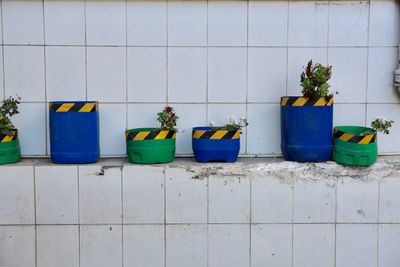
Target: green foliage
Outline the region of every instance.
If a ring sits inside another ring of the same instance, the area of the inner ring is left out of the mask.
[[[371,127],[376,131],[382,132],[384,134],[389,134],[389,130],[394,122],[393,120],[387,120],[384,118],[378,118],[371,122]]]
[[[222,126],[214,126],[211,120],[210,123],[210,127],[214,130],[229,130],[227,131],[234,130],[240,130],[242,133],[242,129],[248,126],[249,124],[246,118],[242,118],[238,119],[236,117],[232,116],[228,116],[228,121],[229,121],[226,125]]]
[[[9,135],[13,135],[13,129],[15,129],[15,127],[11,121],[11,117],[19,113],[18,109],[18,105],[20,102],[21,98],[19,97],[14,98],[12,97],[7,98],[9,99],[4,100],[1,106],[0,107],[0,133],[2,134]]]
[[[301,79],[302,93],[304,97],[312,98],[313,99],[317,98],[324,97],[328,100],[334,96],[329,92],[330,86],[328,82],[331,77],[332,72],[332,66],[324,66],[320,64],[313,64],[312,60],[310,60],[301,75]]]
[[[179,118],[175,113],[174,109],[172,107],[168,106],[166,106],[163,110],[163,111],[157,113],[158,118],[157,119],[158,123],[159,121],[161,125],[160,127],[163,129],[165,129],[177,131],[177,130],[175,127]]]

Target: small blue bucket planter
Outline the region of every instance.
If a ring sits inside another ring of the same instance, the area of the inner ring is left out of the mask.
[[[98,161],[100,157],[99,132],[99,121],[98,102],[50,102],[49,109],[50,139],[50,148],[51,158],[54,163],[71,164],[83,164],[94,163]]]
[[[237,160],[240,148],[240,130],[214,130],[210,127],[193,127],[192,146],[196,161],[204,163],[209,162],[216,161],[229,162],[231,163]]]
[[[332,152],[333,118],[333,97],[330,101],[326,101],[325,98],[311,99],[303,97],[281,97],[281,146],[282,152],[286,160],[301,162],[320,162],[329,160]]]

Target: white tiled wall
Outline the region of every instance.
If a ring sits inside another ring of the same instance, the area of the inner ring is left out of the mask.
[[[0,166],[0,266],[43,267],[119,267],[123,266],[158,267],[266,267],[398,267],[400,258],[398,251],[400,244],[400,173],[395,170],[381,178],[374,176],[381,171],[373,171],[369,178],[357,178],[356,170],[351,170],[355,177],[325,177],[323,172],[310,168],[315,180],[306,180],[293,173],[293,183],[274,176],[278,172],[267,173],[241,162],[243,176],[230,174],[229,167],[204,164],[192,168],[180,159],[171,166],[140,166],[105,160],[93,165],[58,166],[42,160],[35,164],[24,161],[15,166]],[[262,168],[273,170],[278,166],[264,160]],[[215,171],[218,175],[207,175]]]
[[[299,78],[302,66],[311,58],[322,63],[333,65],[332,91],[338,91],[335,109],[335,125],[346,124],[368,125],[375,116],[384,116],[400,123],[400,99],[392,87],[392,74],[397,64],[399,32],[399,4],[394,0],[305,1],[291,0],[274,1],[246,0],[235,1],[203,0],[188,1],[168,0],[2,0],[0,66],[0,99],[17,94],[22,96],[21,113],[15,121],[21,133],[22,151],[24,155],[45,156],[49,154],[46,107],[48,100],[100,100],[101,120],[101,153],[105,156],[116,156],[125,154],[123,133],[124,129],[142,126],[156,126],[155,113],[167,103],[175,106],[181,118],[177,143],[177,155],[191,155],[190,127],[205,125],[210,120],[223,123],[226,116],[233,114],[249,118],[250,126],[243,136],[241,154],[266,156],[280,155],[279,104],[280,95],[300,95]],[[391,136],[380,136],[380,153],[400,153],[400,126],[394,126]]]

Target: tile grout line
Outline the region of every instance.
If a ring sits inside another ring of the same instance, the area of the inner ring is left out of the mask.
[[[125,91],[126,89],[125,96],[126,100],[125,107],[125,126],[127,130],[128,128],[128,124],[129,114],[128,110],[129,96],[129,92],[128,94],[129,88],[128,69],[128,44],[128,25],[129,27],[128,18],[128,0],[125,3],[125,17],[126,27],[125,36],[126,40],[125,63]]]
[[[45,45],[46,43],[46,30],[45,9],[45,0],[42,0],[42,9],[43,15],[42,19],[43,25],[43,46],[44,60],[43,58],[44,67],[43,72],[44,70],[44,91],[45,103],[44,101],[45,107],[44,106],[45,114],[45,125],[44,129],[45,133],[44,132],[45,142],[45,153],[46,155],[50,155],[50,153],[48,143],[49,137],[47,129],[48,129],[49,121],[49,115],[47,111],[46,111],[48,104],[47,80],[47,61],[46,50],[47,50]]]
[[[206,223],[206,229],[207,235],[206,233],[207,241],[206,247],[207,261],[207,267],[209,267],[210,263],[209,262],[209,253],[209,233],[210,232],[209,225],[209,196],[210,180],[210,176],[208,176],[207,179],[207,206]]]
[[[164,267],[168,266],[167,265],[167,233],[166,214],[167,210],[166,209],[166,197],[167,189],[166,191],[167,183],[167,177],[166,179],[167,168],[165,165],[163,168],[164,187],[163,189],[164,193],[164,221],[163,225],[164,231]]]
[[[210,120],[209,115],[209,0],[207,0],[206,3],[207,7],[206,12],[206,56],[206,96],[205,102],[206,106],[206,125],[208,125]]]
[[[289,0],[287,0],[287,5],[286,16],[287,14],[286,23],[287,23],[286,28],[286,66],[286,93],[284,94],[288,95],[288,88],[289,82],[288,84],[289,76],[289,26],[290,20],[289,18],[290,4]]]
[[[88,49],[87,42],[87,0],[84,0],[84,39],[85,46],[84,44],[85,52],[85,96],[87,102],[88,100],[88,64],[87,47]]]
[[[37,267],[38,260],[37,259],[38,254],[37,243],[38,245],[37,236],[38,236],[37,229],[38,225],[37,224],[37,211],[36,192],[36,166],[34,166],[32,167],[33,171],[33,192],[34,210],[34,218],[35,244],[35,249],[34,247],[35,255],[35,266]]]
[[[4,28],[3,23],[4,25],[3,12],[3,0],[1,0],[0,5],[1,5],[0,9],[1,19],[0,24],[1,22],[1,35],[2,41],[1,39],[2,53],[2,59],[1,57],[2,63],[2,71],[3,79],[2,83],[3,89],[2,95],[4,100],[6,99],[6,95],[5,76],[5,70],[4,53]]]
[[[338,201],[338,182],[336,182],[335,189],[335,212],[334,235],[334,266],[336,266],[337,250],[337,245],[336,247],[337,241],[337,219]]]
[[[294,267],[294,224],[295,226],[294,220],[294,216],[295,200],[294,202],[295,194],[295,185],[293,182],[292,189],[292,207],[291,230],[292,230],[291,237],[291,266]]]
[[[377,226],[376,232],[377,230],[377,253],[376,251],[377,259],[376,266],[379,267],[380,255],[379,250],[380,252],[380,227],[381,223],[380,216],[380,207],[381,201],[380,203],[381,189],[381,181],[378,181],[378,212],[377,217],[378,215],[377,221],[376,228]]]
[[[122,267],[124,267],[124,249],[125,245],[124,240],[124,201],[124,191],[123,187],[124,183],[124,176],[123,171],[124,173],[124,169],[122,166],[120,174],[120,180],[121,184],[120,188],[121,198],[120,197],[121,203],[121,211],[120,209],[121,215],[121,223],[122,221],[121,230],[121,259]]]
[[[371,1],[370,0],[367,2],[368,6],[368,12],[367,39],[367,48],[366,46],[367,52],[367,58],[366,74],[366,78],[365,97],[365,121],[364,126],[367,127],[368,107],[368,98],[369,78],[368,80],[369,69],[370,59],[369,54],[370,48],[369,50],[370,38],[370,34],[371,14],[371,7],[370,3]]]
[[[246,95],[245,112],[244,116],[245,114],[246,119],[248,119],[248,113],[249,108],[248,106],[248,102],[249,96],[248,98],[249,92],[249,18],[250,10],[249,12],[250,7],[250,3],[249,0],[247,0],[247,18],[246,24],[247,22],[246,29],[246,45],[247,43],[246,52]],[[247,154],[248,150],[248,132],[246,129],[245,142],[245,146],[244,153]]]
[[[78,202],[78,219],[78,254],[79,266],[81,266],[81,229],[80,210],[80,167],[78,166],[76,166],[77,170],[76,169],[77,175],[77,190],[78,196],[77,194]]]
[[[165,0],[166,6],[166,47],[165,45],[166,53],[165,69],[165,73],[166,85],[165,83],[166,94],[165,105],[169,105],[169,96],[168,98],[169,92],[169,80],[168,75],[169,73],[168,68],[169,56],[168,58],[169,52],[169,33],[168,35],[169,27],[169,22],[168,24],[169,18],[169,0]]]

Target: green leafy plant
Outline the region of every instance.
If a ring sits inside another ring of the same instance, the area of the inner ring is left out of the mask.
[[[226,125],[222,126],[214,126],[214,124],[211,120],[209,123],[210,127],[214,130],[240,130],[242,133],[242,129],[248,126],[249,124],[246,118],[240,118],[238,119],[234,116],[228,116],[228,122]]]
[[[303,96],[309,98],[313,99],[323,97],[327,100],[331,99],[334,95],[329,92],[330,85],[328,82],[331,77],[332,73],[332,66],[324,66],[318,63],[314,65],[312,60],[310,60],[301,75],[301,80],[302,92]]]
[[[175,127],[179,118],[175,113],[174,109],[172,107],[168,106],[166,106],[162,111],[157,113],[158,118],[157,119],[158,123],[159,121],[161,125],[160,127],[163,129],[177,131],[177,130]]]
[[[4,100],[1,106],[0,107],[0,133],[2,134],[9,135],[13,135],[14,133],[15,126],[14,125],[11,121],[11,117],[19,113],[18,108],[18,104],[20,104],[20,102],[21,98],[19,97],[14,98],[12,97],[7,98],[9,99]]]
[[[389,130],[392,126],[394,122],[393,120],[387,120],[384,118],[376,118],[375,120],[371,122],[371,128],[372,128],[376,131],[382,132],[384,134],[389,134]]]

